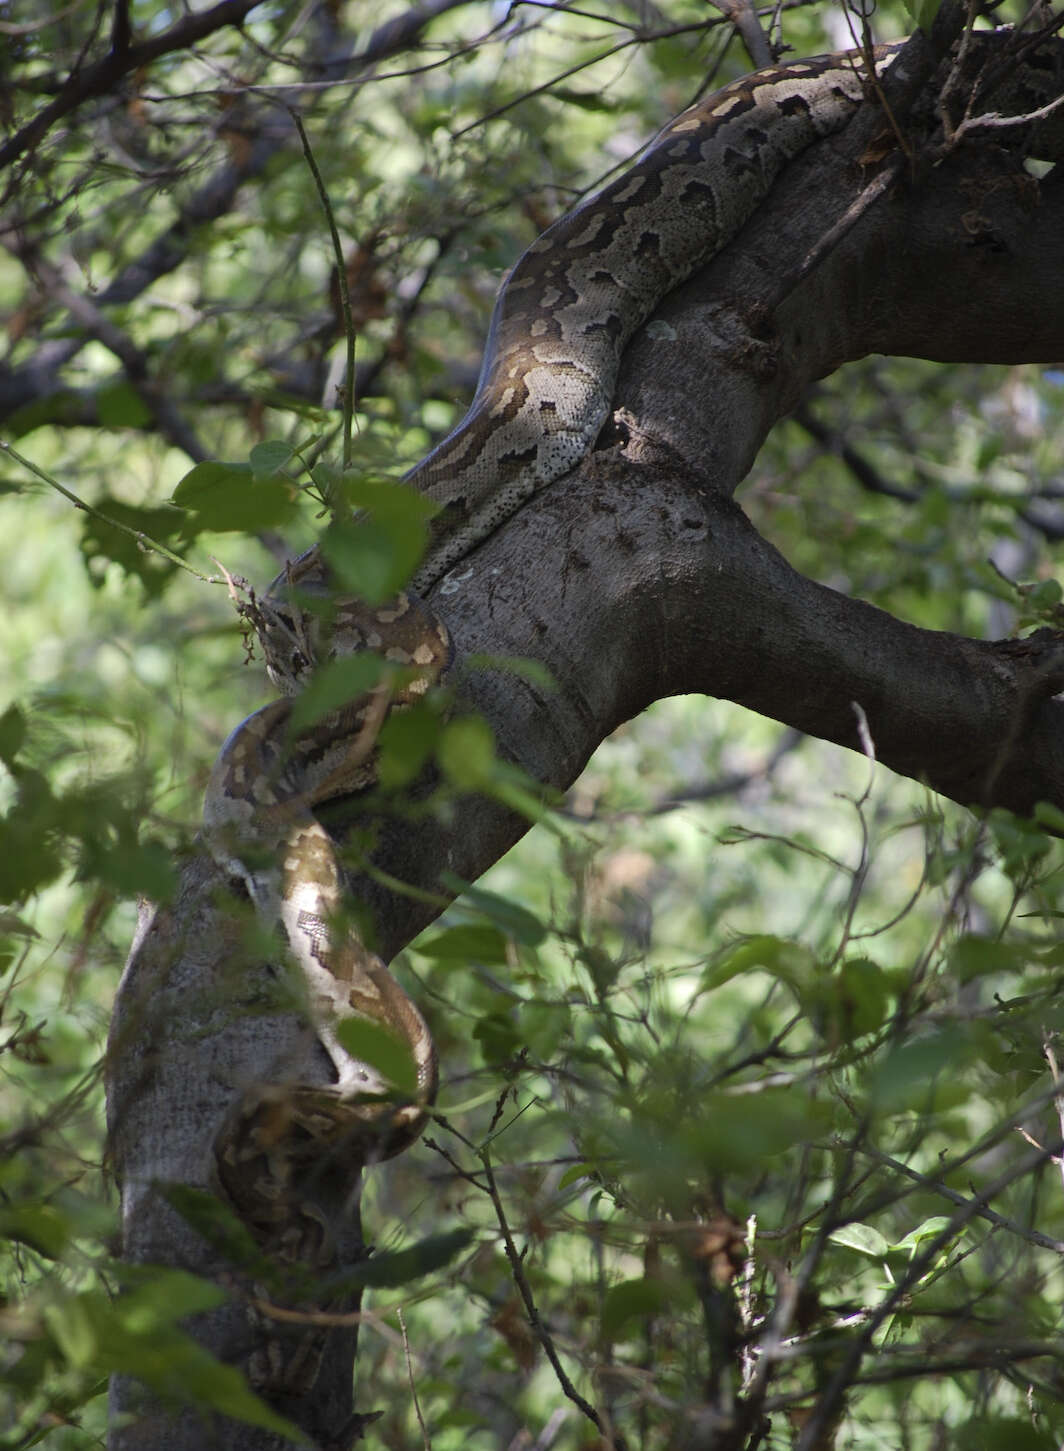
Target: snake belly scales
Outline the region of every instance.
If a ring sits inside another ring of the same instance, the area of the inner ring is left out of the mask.
[[[569,471],[590,451],[608,414],[624,347],[660,301],[726,245],[769,193],[782,169],[811,143],[844,127],[870,88],[865,60],[854,51],[767,69],[732,84],[680,114],[621,177],[550,227],[520,258],[498,295],[476,394],[465,418],[406,478],[442,506],[413,588],[424,592],[540,489]],[[269,1165],[268,1141],[295,1127],[310,1146],[339,1143],[360,1164],[398,1153],[418,1136],[436,1091],[436,1053],[424,1018],[381,961],[340,921],[345,881],[333,843],[312,812],[323,800],[373,784],[373,741],[385,710],[408,703],[443,674],[450,654],[446,630],[414,596],[403,595],[381,610],[346,598],[333,602],[328,639],[319,646],[319,610],[305,608],[307,597],[329,597],[328,571],[316,547],[288,566],[265,598],[241,607],[261,637],[272,681],[289,697],[300,690],[317,659],[370,649],[412,668],[397,692],[380,688],[290,740],[291,699],[281,699],[250,716],[228,737],[212,773],[204,806],[205,834],[213,856],[228,874],[243,881],[262,921],[274,931],[280,923],[293,965],[303,982],[311,1022],[336,1071],[331,1089],[283,1082],[250,1095],[220,1133],[214,1150],[222,1186],[248,1221],[264,1229],[282,1215],[293,1172]],[[407,1046],[416,1082],[404,1093],[344,1049],[336,1025],[354,1016],[386,1028]],[[902,48],[877,47],[874,65],[881,76]]]

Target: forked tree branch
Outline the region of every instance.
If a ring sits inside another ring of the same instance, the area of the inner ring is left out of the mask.
[[[791,168],[747,228],[710,268],[669,299],[626,354],[612,433],[582,467],[535,497],[435,589],[433,600],[456,640],[461,705],[480,710],[492,725],[501,752],[548,790],[570,786],[603,736],[665,694],[703,692],[707,732],[715,729],[713,698],[726,698],[810,734],[862,751],[870,737],[880,763],[967,805],[1031,812],[1038,800],[1064,806],[1064,638],[1052,631],[1025,641],[988,642],[918,628],[802,576],[752,527],[732,498],[768,433],[817,379],[872,351],[947,360],[1038,361],[1064,357],[1064,291],[1059,286],[1059,258],[1064,252],[1064,185],[1027,178],[1015,160],[987,147],[964,146],[916,186],[900,180],[803,276],[798,266],[867,185],[857,132],[818,147]],[[125,1177],[126,1253],[133,1259],[193,1263],[214,1274],[220,1266],[159,1198],[153,1181],[207,1182],[212,1141],[232,1091],[276,1055],[298,1055],[326,1077],[302,1022],[242,1015],[240,992],[254,991],[254,974],[239,963],[233,908],[214,866],[201,859],[190,864],[174,907],[145,917],[122,984],[113,1039],[110,1106],[116,1165]],[[393,956],[448,900],[439,878],[474,880],[528,828],[499,801],[471,795],[453,801],[448,818],[382,822],[372,869],[351,884],[355,897],[376,910],[379,948]],[[325,1441],[348,1416],[353,1339],[338,1331],[323,1363],[321,1390],[298,1412],[308,1432]],[[236,1306],[203,1323],[204,1344],[238,1360],[249,1331]],[[554,677],[552,692],[517,673],[460,666],[477,656],[534,656]],[[139,1451],[159,1441],[136,1423],[114,1440],[115,1451]],[[351,800],[330,814],[330,828],[366,824],[366,805]],[[168,1451],[200,1445],[191,1417],[168,1430]],[[227,1445],[258,1450],[281,1443],[227,1426]],[[780,300],[779,277],[800,277]],[[395,879],[415,888],[415,896],[388,888]]]

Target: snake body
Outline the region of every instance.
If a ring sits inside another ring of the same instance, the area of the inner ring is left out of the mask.
[[[310,1153],[338,1142],[354,1162],[366,1163],[399,1153],[417,1137],[436,1091],[437,1063],[432,1036],[420,1012],[383,963],[343,921],[344,880],[334,843],[312,812],[323,800],[368,788],[376,781],[373,758],[377,732],[387,712],[410,704],[443,676],[451,653],[446,628],[406,594],[375,611],[355,600],[337,602],[327,645],[318,641],[319,618],[308,614],[293,616],[283,605],[253,600],[242,608],[267,648],[273,682],[289,694],[252,714],[229,735],[213,767],[204,802],[205,835],[216,860],[230,875],[243,880],[260,920],[270,929],[280,924],[308,1015],[336,1073],[332,1087],[295,1084],[257,1086],[244,1095],[216,1143],[216,1169],[223,1188],[245,1217],[267,1237],[290,1216],[298,1163],[290,1151],[293,1132],[311,1144]],[[313,660],[374,649],[398,671],[365,696],[331,713],[301,734],[290,730],[294,695],[304,679],[293,658]],[[344,1046],[339,1025],[353,1017],[384,1028],[409,1055],[409,1080],[404,1093]]]
[[[862,54],[852,51],[774,67],[737,81],[686,110],[663,129],[630,170],[552,225],[519,259],[497,297],[477,390],[468,412],[455,429],[408,474],[408,482],[443,506],[414,586],[424,591],[524,504],[534,492],[570,471],[590,451],[608,415],[624,348],[662,300],[727,245],[769,192],[783,168],[815,141],[841,129],[867,93],[869,78]],[[877,47],[874,64],[880,76],[894,63],[902,46]]]
[[[673,120],[626,173],[550,227],[521,257],[499,293],[474,401],[460,424],[408,476],[408,481],[441,505],[414,588],[425,591],[542,487],[566,473],[591,449],[608,413],[624,347],[662,300],[731,240],[769,192],[783,168],[814,141],[842,128],[864,98],[870,80],[862,56],[850,52],[768,69],[726,87]],[[277,701],[239,725],[223,748],[211,778],[205,806],[206,837],[220,866],[243,881],[264,922],[281,925],[291,958],[304,982],[310,1016],[337,1072],[332,1090],[287,1085],[291,1121],[310,1139],[349,1135],[360,1162],[397,1152],[417,1136],[436,1086],[435,1052],[424,1019],[384,966],[341,921],[344,878],[332,843],[311,810],[329,796],[361,788],[373,780],[372,742],[386,702],[378,690],[290,740],[291,701]],[[377,648],[421,671],[405,691],[423,690],[446,667],[447,643],[444,627],[403,596],[381,611],[343,599],[335,604],[328,641],[320,624],[320,604],[329,594],[328,570],[316,546],[288,567],[265,598],[243,608],[263,641],[271,676],[284,691],[297,691],[317,660],[328,654]],[[215,1149],[226,1190],[251,1219],[269,1220],[282,1195],[266,1161],[265,1103],[260,1094],[230,1121]],[[352,1015],[385,1026],[406,1044],[416,1070],[416,1089],[405,1098],[340,1043],[336,1023]],[[874,62],[880,74],[895,63],[901,46],[878,48]]]

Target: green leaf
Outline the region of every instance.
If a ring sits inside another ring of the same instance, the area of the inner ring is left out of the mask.
[[[875,1031],[881,1026],[886,1016],[889,997],[888,979],[878,964],[867,958],[851,958],[841,963],[836,970],[813,981],[803,995],[803,999],[818,1030],[831,1046],[848,1045],[853,1039]]]
[[[945,1030],[902,1044],[890,1052],[878,1066],[870,1085],[872,1104],[877,1111],[891,1113],[914,1109],[940,1108],[955,1100],[957,1094],[968,1097],[975,1088],[965,1078],[961,1070],[974,1050],[973,1042],[960,1031]]]
[[[66,866],[60,848],[59,838],[63,811],[62,804],[53,795],[46,776],[35,770],[20,766],[14,769],[17,788],[15,801],[6,818],[0,819],[0,902],[16,903],[57,878]]]
[[[144,428],[151,422],[152,414],[140,395],[128,381],[122,381],[99,388],[96,397],[97,414],[100,424],[106,428]]]
[[[356,470],[348,470],[341,476],[346,497],[352,505],[365,511],[379,522],[407,529],[417,524],[424,525],[440,512],[441,506],[432,498],[407,484]]]
[[[520,1005],[518,1016],[518,1026],[523,1042],[535,1059],[550,1062],[563,1040],[572,1038],[573,1012],[571,1004],[540,1001],[531,998]]]
[[[829,1119],[826,1107],[793,1091],[769,1088],[757,1092],[740,1094],[716,1092],[705,1095],[700,1102],[698,1116],[680,1129],[680,1138],[709,1170],[722,1173],[731,1170],[748,1172],[758,1163],[816,1139],[824,1130]],[[663,1127],[670,1131],[675,1121],[675,1107],[665,1102]]]
[[[816,956],[801,943],[771,935],[755,935],[742,940],[719,961],[705,970],[701,985],[703,991],[710,991],[721,986],[742,973],[752,969],[763,969],[797,991],[806,982],[817,965]]]
[[[951,1222],[946,1216],[932,1216],[924,1221],[892,1247],[897,1250],[917,1250],[923,1240],[929,1238],[935,1238],[949,1228]]]
[[[435,751],[441,770],[454,786],[461,790],[473,792],[486,788],[493,780],[496,761],[494,737],[490,727],[478,716],[466,716],[448,723],[443,730]]]
[[[157,903],[171,902],[176,892],[177,878],[171,849],[161,842],[148,840],[143,842],[121,841],[101,852],[93,853],[91,863],[92,873],[111,886],[122,896],[142,895]]]
[[[124,1288],[124,1297],[121,1301],[124,1323],[133,1332],[147,1335],[160,1325],[170,1325],[190,1315],[206,1312],[224,1303],[228,1293],[214,1281],[183,1270],[153,1265],[130,1265],[120,1267],[118,1273]]]
[[[1003,809],[995,808],[989,812],[987,818],[1001,861],[1002,870],[1014,881],[1028,877],[1052,848],[1052,843],[1040,826],[1022,819]]]
[[[56,1344],[70,1366],[81,1373],[123,1373],[139,1379],[167,1404],[184,1404],[203,1408],[288,1437],[300,1445],[310,1445],[299,1429],[273,1411],[250,1390],[240,1372],[217,1361],[173,1323],[187,1315],[219,1305],[226,1295],[218,1286],[180,1271],[158,1268],[130,1290],[113,1299],[94,1289],[47,1306],[43,1313]]]
[[[513,1015],[504,1011],[481,1013],[473,1029],[473,1038],[480,1046],[484,1061],[489,1064],[504,1063],[513,1058],[524,1045]]]
[[[377,777],[383,791],[398,791],[416,780],[432,756],[441,730],[441,712],[435,699],[420,699],[407,708],[390,713],[380,732]]]
[[[160,554],[145,547],[128,529],[144,535],[180,553],[188,538],[188,518],[172,506],[139,508],[105,495],[96,505],[104,517],[94,514],[86,515],[82,527],[80,545],[83,556],[90,566],[89,577],[95,587],[101,587],[105,578],[104,564],[116,563],[129,575],[140,580],[150,598],[157,597],[178,567]]]
[[[449,889],[462,895],[464,904],[475,908],[492,921],[505,933],[527,947],[534,948],[540,945],[548,935],[548,929],[536,915],[522,905],[485,888],[471,885],[450,872],[442,872],[440,881]]]
[[[0,933],[7,935],[39,940],[41,935],[29,922],[13,913],[0,910]]]
[[[975,1451],[1059,1451],[1059,1438],[1046,1427],[1035,1424],[1028,1415],[1014,1417],[978,1416],[954,1429],[953,1444],[959,1447],[968,1447]]]
[[[220,461],[207,461],[195,465],[179,482],[172,495],[172,502],[194,516],[196,528],[213,532],[250,531],[281,527],[294,517],[298,490],[290,481],[275,474],[264,477],[256,475],[250,463],[228,463]]]
[[[596,113],[605,113],[610,114],[623,113],[625,107],[623,102],[619,100],[614,101],[601,90],[579,91],[569,87],[559,86],[551,86],[550,97],[553,102],[563,102]]]
[[[32,1201],[13,1205],[0,1206],[0,1235],[10,1240],[24,1243],[47,1258],[60,1259],[72,1239],[72,1228],[69,1216],[51,1202]]]
[[[334,574],[339,587],[374,605],[386,602],[408,582],[421,558],[427,541],[427,521],[439,508],[434,502],[407,486],[351,473],[344,475],[344,488],[349,499],[366,512],[356,522],[334,520],[321,540],[322,553]]]
[[[494,670],[526,680],[544,694],[558,694],[558,684],[551,672],[539,661],[529,657],[501,655],[474,652],[463,657],[463,667],[471,669]]]
[[[443,1268],[454,1261],[476,1238],[471,1230],[460,1229],[428,1237],[402,1250],[376,1255],[358,1268],[349,1276],[341,1276],[341,1282],[344,1287],[359,1287],[390,1288],[399,1287]]]
[[[867,958],[845,959],[839,971],[839,993],[846,1015],[847,1026],[854,1037],[875,1031],[885,1020],[888,1004],[888,987],[885,975],[877,963]]]
[[[596,943],[584,943],[578,950],[579,961],[585,966],[591,978],[598,996],[603,999],[615,984],[624,964],[622,959],[613,956]]]
[[[1030,957],[1022,947],[975,934],[965,934],[954,942],[949,951],[949,966],[951,975],[963,983],[994,973],[1022,971]]]
[[[9,766],[13,764],[17,755],[23,744],[26,736],[26,720],[20,708],[15,704],[11,704],[0,716],[0,759]]]
[[[157,1184],[156,1189],[166,1201],[205,1241],[223,1252],[234,1264],[247,1267],[258,1267],[263,1261],[263,1253],[248,1229],[230,1205],[205,1189],[175,1182]],[[125,1276],[130,1267],[122,1269]]]
[[[1034,819],[1040,826],[1056,835],[1064,837],[1064,811],[1053,804],[1048,802],[1037,802],[1034,809]]]
[[[335,1031],[341,1046],[356,1059],[374,1069],[401,1093],[414,1094],[417,1088],[417,1069],[408,1045],[396,1035],[380,1025],[361,1018],[348,1018],[337,1023]]]
[[[501,965],[507,962],[507,938],[495,925],[470,923],[450,927],[438,933],[428,940],[417,944],[417,951],[430,959],[465,964],[476,962],[489,965]]]
[[[274,478],[287,468],[298,452],[289,444],[280,440],[266,440],[253,446],[249,455],[249,462],[255,478],[260,480]]]
[[[84,1296],[67,1298],[62,1304],[46,1305],[43,1310],[43,1319],[48,1326],[57,1345],[69,1364],[76,1370],[84,1371],[90,1368],[96,1360],[99,1344],[95,1319]]]
[[[396,674],[396,667],[372,651],[366,651],[325,662],[315,670],[307,686],[293,702],[290,719],[290,730],[297,734],[337,710],[357,703],[383,680]]]
[[[672,1282],[642,1277],[632,1279],[610,1286],[603,1299],[601,1314],[602,1335],[607,1340],[619,1338],[632,1322],[661,1314],[675,1314],[676,1286]]]
[[[594,1172],[593,1167],[587,1163],[579,1163],[573,1165],[563,1173],[558,1182],[558,1191],[563,1190],[581,1179],[591,1178]]]
[[[858,1223],[853,1223],[841,1227],[830,1234],[829,1238],[834,1242],[873,1258],[882,1259],[889,1255],[890,1246],[881,1233],[870,1225]]]
[[[905,8],[915,24],[928,33],[941,6],[942,0],[903,0]]]
[[[1030,614],[1049,613],[1061,602],[1062,590],[1057,580],[1050,578],[1025,587],[1025,604]]]

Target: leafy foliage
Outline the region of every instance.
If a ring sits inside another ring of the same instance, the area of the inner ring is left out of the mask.
[[[432,1143],[374,1175],[375,1295],[358,1374],[384,1412],[378,1444],[410,1445],[417,1429],[401,1344],[387,1329],[404,1306],[413,1380],[435,1450],[541,1444],[576,1451],[594,1432],[558,1375],[633,1447],[667,1448],[697,1434],[706,1403],[751,1406],[748,1445],[1045,1447],[1064,1441],[1060,1324],[1064,1201],[1058,1169],[1062,894],[1057,820],[973,819],[824,745],[794,742],[723,702],[667,701],[608,741],[565,805],[411,951],[447,1071]],[[169,899],[214,748],[253,702],[235,672],[241,639],[222,594],[152,547],[258,578],[273,572],[259,531],[283,531],[294,547],[320,533],[325,504],[375,508],[373,532],[332,525],[328,557],[378,600],[412,569],[425,517],[384,484],[449,426],[473,379],[497,275],[548,220],[703,86],[748,68],[721,16],[672,0],[651,25],[639,12],[456,6],[385,35],[373,6],[265,7],[124,77],[7,163],[0,293],[9,344],[0,379],[0,439],[20,442],[36,473],[3,456],[6,702],[0,718],[0,1010],[2,1430],[5,1445],[75,1448],[102,1444],[104,1378],[118,1365],[157,1394],[276,1429],[278,1421],[231,1369],[209,1359],[180,1322],[218,1303],[219,1287],[166,1269],[133,1271],[115,1261],[113,1195],[105,1179],[100,1072],[106,1020],[138,893]],[[923,625],[983,636],[1059,618],[1052,557],[1064,447],[1060,373],[1028,367],[982,371],[873,359],[820,386],[764,452],[743,503],[798,567]],[[489,790],[533,816],[545,813],[475,719],[444,721],[432,702],[386,725],[381,784],[398,791],[435,755],[446,792]],[[81,55],[101,50],[96,7],[6,7],[5,130],[16,139]],[[314,90],[278,94],[301,108],[341,235],[360,360],[355,458],[342,458],[333,408],[342,336],[337,277],[311,176],[273,89],[312,79]],[[847,43],[838,6],[792,8],[785,37],[798,54]],[[354,661],[320,677],[308,713],[372,682]],[[123,9],[138,41],[183,22],[139,1]],[[837,1385],[830,1423],[809,1421],[816,1395]],[[883,36],[908,27],[900,7],[881,7]],[[92,507],[87,513],[48,488],[43,472]]]

